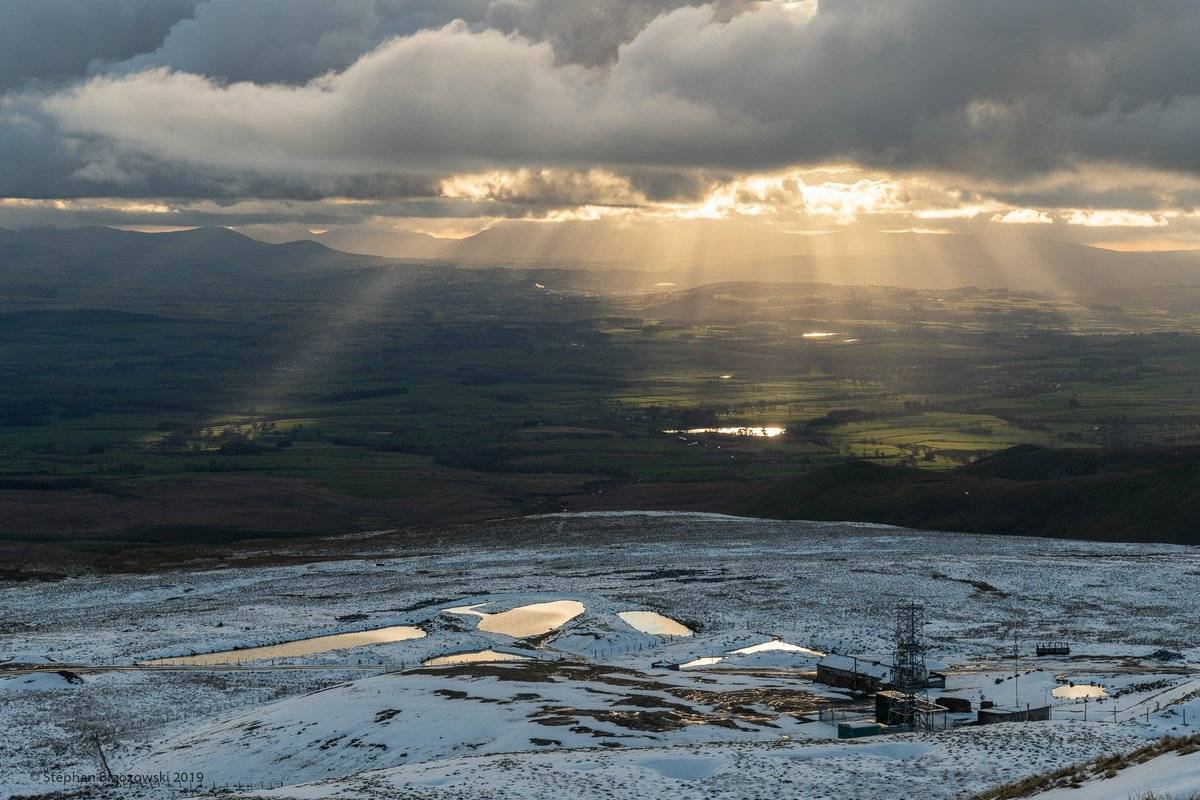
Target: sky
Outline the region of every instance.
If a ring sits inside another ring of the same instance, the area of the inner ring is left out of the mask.
[[[799,234],[1018,230],[1120,249],[1200,249],[1200,9],[1196,0],[844,0],[698,3],[674,0],[0,0],[0,227],[99,224],[150,229],[207,225],[240,226],[247,230],[408,230],[458,238],[507,220],[657,226],[703,218]]]

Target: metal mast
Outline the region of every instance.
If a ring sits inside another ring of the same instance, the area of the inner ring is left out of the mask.
[[[911,602],[898,605],[896,609],[895,632],[895,649],[892,672],[892,683],[895,699],[889,715],[888,724],[918,728],[925,722],[925,716],[919,712],[928,707],[927,687],[928,681],[923,634],[925,622],[925,609],[923,605]]]

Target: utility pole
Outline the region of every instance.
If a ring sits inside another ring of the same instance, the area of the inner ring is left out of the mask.
[[[1014,708],[1019,708],[1020,703],[1019,698],[1019,673],[1018,660],[1019,652],[1018,635],[1016,629],[1013,633],[1014,645],[1013,657],[1014,671]]]

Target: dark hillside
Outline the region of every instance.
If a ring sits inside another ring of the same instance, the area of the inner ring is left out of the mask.
[[[788,519],[860,520],[920,528],[998,534],[1032,535],[1112,541],[1200,543],[1200,450],[1193,448],[1151,451],[1060,451],[1025,445],[1006,450],[976,463],[941,473],[855,462],[828,467],[775,486],[733,509],[737,513]]]

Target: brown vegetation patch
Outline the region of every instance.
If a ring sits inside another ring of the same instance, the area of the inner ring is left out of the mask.
[[[1089,780],[1114,778],[1119,771],[1136,764],[1141,764],[1159,756],[1173,752],[1179,755],[1186,755],[1200,751],[1200,733],[1184,737],[1166,737],[1127,753],[1100,756],[1090,761],[1061,768],[990,789],[974,796],[971,800],[1015,800],[1034,796],[1058,788],[1077,788]],[[1141,800],[1151,800],[1154,795],[1147,795]]]

